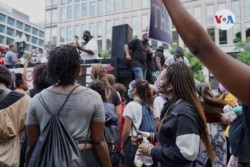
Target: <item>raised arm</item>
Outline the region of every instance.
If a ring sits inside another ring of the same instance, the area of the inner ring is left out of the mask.
[[[210,38],[208,34],[203,28],[186,10],[182,4],[179,0],[162,0],[167,9],[169,13],[173,23],[185,43],[192,53],[200,59],[200,60],[224,86],[232,93],[241,100],[244,104],[249,105],[250,99],[250,68],[246,65],[236,60],[219,49],[215,44]],[[187,30],[186,25],[190,25]]]

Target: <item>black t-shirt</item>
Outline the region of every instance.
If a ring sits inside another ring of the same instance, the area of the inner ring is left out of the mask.
[[[19,93],[14,91],[11,92],[10,92],[0,104],[0,109],[3,109],[11,105],[17,101],[22,97],[25,95],[23,93]],[[3,90],[0,90],[0,96],[3,92]]]
[[[132,49],[132,53],[131,58],[132,56],[131,65],[133,67],[146,67],[147,56],[147,52],[142,40],[136,39],[135,39],[128,43],[128,46],[131,51]]]

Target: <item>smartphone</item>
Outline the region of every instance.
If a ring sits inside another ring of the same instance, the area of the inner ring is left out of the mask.
[[[79,38],[76,34],[74,37],[77,42]]]

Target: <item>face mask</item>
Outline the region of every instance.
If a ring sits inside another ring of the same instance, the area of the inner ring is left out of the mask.
[[[182,57],[176,58],[175,56],[176,62],[183,62],[184,61]]]
[[[145,41],[143,42],[148,43],[149,39],[148,40],[147,38],[143,40]]]
[[[85,35],[86,36],[83,36],[84,41],[87,41],[85,42],[89,41],[89,36]]]
[[[133,99],[133,94],[131,90],[128,90],[127,94],[130,99]]]

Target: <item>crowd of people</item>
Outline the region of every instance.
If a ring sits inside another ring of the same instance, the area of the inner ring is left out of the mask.
[[[60,45],[50,52],[46,63],[36,65],[33,70],[33,88],[29,90],[24,76],[26,72],[13,74],[8,70],[18,64],[15,45],[10,45],[9,50],[5,56],[5,65],[0,65],[0,167],[72,166],[115,167],[124,166],[129,167],[146,165],[145,156],[151,156],[152,162],[151,167],[225,167],[229,164],[235,167],[250,167],[250,111],[249,107],[250,97],[250,87],[249,66],[239,62],[223,52],[212,42],[210,38],[200,25],[189,14],[179,0],[162,0],[176,28],[188,48],[214,75],[220,83],[218,89],[220,93],[219,98],[213,95],[209,84],[196,82],[193,75],[183,49],[179,46],[174,49],[174,54],[165,60],[163,47],[159,47],[155,52],[150,47],[147,34],[143,34],[142,39],[135,39],[124,45],[126,57],[130,62],[133,78],[128,86],[118,83],[114,75],[108,74],[102,64],[93,64],[91,68],[91,76],[92,82],[88,85],[81,85],[76,81],[82,73],[80,65],[82,60],[96,58],[97,46],[89,31],[84,31],[83,36],[85,43],[82,47],[77,40],[75,45]],[[233,121],[225,109],[238,107],[242,104],[242,110]],[[228,67],[226,74],[221,63]],[[184,28],[186,24],[190,25],[188,29]],[[150,142],[143,142],[145,137]],[[138,162],[138,156],[142,163]]]

